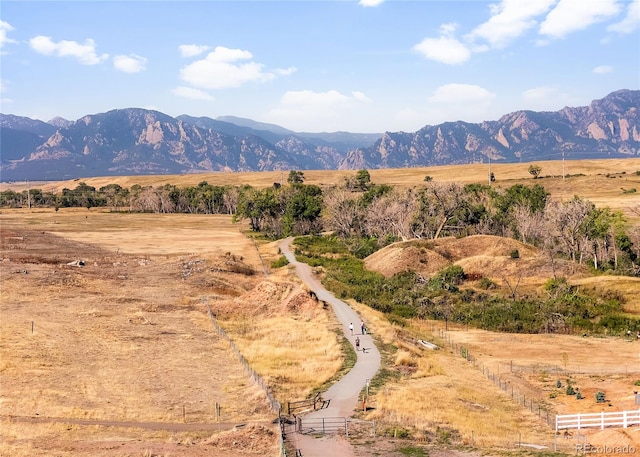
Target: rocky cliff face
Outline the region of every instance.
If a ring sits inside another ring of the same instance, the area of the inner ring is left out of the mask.
[[[226,134],[210,128],[194,125],[171,117],[159,112],[140,109],[123,109],[95,115],[88,115],[65,127],[56,129],[49,137],[43,137],[40,144],[22,158],[15,157],[2,163],[2,180],[23,179],[23,175],[29,175],[31,179],[44,179],[55,180],[81,176],[143,174],[177,174],[216,171],[254,171],[323,168],[328,168],[342,157],[330,148],[323,153],[331,160],[318,160],[316,146],[292,139],[279,141],[274,144],[256,135],[247,133],[237,136]]]
[[[339,166],[343,169],[368,168],[407,167],[496,161],[509,162],[567,158],[571,159],[640,156],[640,119],[638,111],[640,107],[640,91],[621,90],[593,102],[588,107],[566,108],[557,112],[543,112],[521,111],[506,114],[498,120],[476,124],[457,122],[425,127],[414,133],[386,134],[372,147],[350,152]]]
[[[487,161],[506,162],[565,158],[569,159],[640,156],[640,91],[621,90],[593,102],[587,107],[565,108],[557,112],[519,111],[507,114],[498,120],[475,124],[460,122],[449,122],[434,126],[426,126],[414,133],[386,132],[372,145],[371,135],[343,133],[327,134],[296,133],[280,128],[257,130],[249,126],[211,119],[182,116],[174,118],[160,112],[133,108],[86,116],[73,122],[57,118],[48,123],[10,115],[0,115],[1,150],[0,176],[1,180],[60,180],[78,177],[147,174],[176,174],[218,171],[242,171],[394,168],[483,162]]]

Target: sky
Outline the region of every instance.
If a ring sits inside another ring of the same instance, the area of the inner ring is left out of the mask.
[[[413,132],[425,126],[451,121],[481,122],[499,119],[502,115],[519,110],[550,111],[586,105],[618,89],[640,90],[640,0],[331,0],[108,1],[2,0],[0,7],[0,112],[47,121],[57,116],[71,120],[116,109],[141,108],[157,110],[174,117],[183,114],[208,117],[235,116],[278,125],[299,132],[347,131],[356,133]]]

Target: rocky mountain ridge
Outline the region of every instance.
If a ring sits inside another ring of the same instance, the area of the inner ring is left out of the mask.
[[[556,112],[518,111],[504,115],[498,120],[476,124],[459,121],[424,127],[416,132],[386,132],[380,135],[343,132],[323,133],[294,132],[278,126],[232,117],[215,119],[182,115],[175,118],[157,111],[136,108],[122,109],[82,117],[75,122],[55,117],[49,123],[8,114],[0,114],[0,177],[2,181],[29,180],[56,180],[97,176],[196,173],[218,171],[261,171],[280,170],[397,168],[487,162],[522,162],[563,158],[640,157],[640,91],[619,90],[585,107],[566,107]]]

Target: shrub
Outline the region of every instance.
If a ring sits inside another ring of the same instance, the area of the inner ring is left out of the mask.
[[[490,278],[482,277],[479,281],[477,286],[484,290],[495,289],[496,287],[496,283],[489,279]]]
[[[514,259],[518,259],[520,257],[518,249],[515,249],[510,252],[510,258]]]
[[[396,353],[395,364],[394,362],[395,366],[405,366],[409,367],[417,365],[416,364],[415,360],[414,360],[409,352],[404,350],[401,350]]]
[[[405,327],[406,325],[406,321],[402,317],[392,314],[387,316],[388,320],[391,324],[395,324],[401,327]]]
[[[289,264],[289,262],[285,256],[282,256],[276,260],[271,262],[271,267],[275,269],[278,268],[282,267]]]

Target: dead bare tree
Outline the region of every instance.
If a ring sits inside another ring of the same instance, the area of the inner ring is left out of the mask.
[[[519,286],[520,282],[522,278],[522,272],[519,271],[515,279],[517,279],[516,280],[515,284],[512,284],[506,276],[507,275],[503,275],[502,278],[505,283],[508,287],[510,291],[510,295],[514,303],[517,299],[517,290]]]
[[[324,204],[323,217],[326,229],[334,231],[340,236],[349,236],[361,233],[361,224],[364,217],[362,209],[358,203],[358,195],[342,187],[334,187],[325,191],[323,199]]]
[[[224,192],[223,197],[223,205],[228,215],[235,214],[238,204],[240,195],[240,190],[236,187],[230,187]]]
[[[589,214],[593,209],[593,204],[585,200],[576,198],[565,203],[555,202],[548,203],[544,210],[546,226],[549,232],[549,236],[557,238],[564,247],[564,252],[574,261],[582,262],[582,255],[584,251],[584,245],[587,241],[584,239],[585,229],[584,224]]]
[[[366,233],[381,238],[389,236],[400,238],[404,241],[411,238],[411,226],[417,207],[417,202],[410,189],[403,193],[396,191],[384,195],[374,200],[367,208],[364,224],[364,229]]]
[[[447,223],[464,204],[464,190],[462,186],[455,182],[443,182],[441,183],[435,182],[429,184],[425,189],[427,197],[431,199],[434,207],[438,213],[438,217],[440,221],[433,238],[437,239]]]
[[[519,233],[524,243],[538,244],[543,239],[546,232],[544,217],[543,212],[533,212],[528,205],[517,205],[513,212],[513,216]]]

